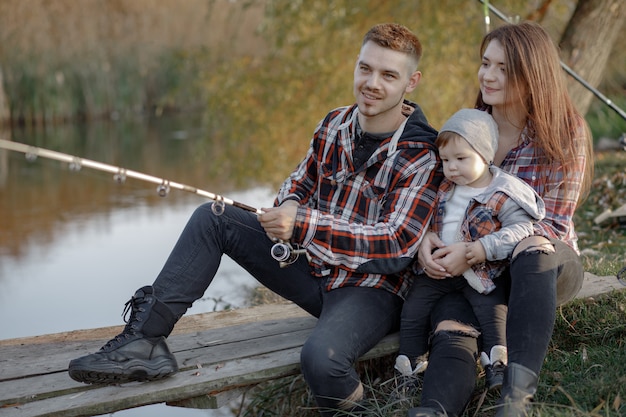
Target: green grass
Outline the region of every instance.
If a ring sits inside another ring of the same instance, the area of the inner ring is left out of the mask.
[[[600,297],[573,301],[559,308],[553,336],[545,363],[541,373],[532,416],[553,417],[614,417],[626,415],[626,291],[617,291]],[[295,414],[301,417],[319,417],[302,376],[298,375],[263,384],[255,388],[243,398],[241,408],[235,407],[238,416],[247,417],[257,416],[276,417]],[[406,389],[391,371],[394,357],[390,357],[364,362],[358,366],[368,391],[367,416],[404,417],[407,409],[419,403],[419,389]],[[491,408],[497,400],[497,395],[492,393],[485,395],[483,377],[479,374],[474,395],[463,417],[491,416],[495,413]]]
[[[576,228],[579,238],[579,246],[583,255],[583,263],[587,271],[600,275],[614,275],[626,265],[626,257],[624,249],[626,245],[626,225],[619,223],[616,219],[600,225],[594,224],[594,219],[606,210],[615,210],[626,203],[626,152],[622,151],[604,153],[596,155],[596,169],[595,178],[589,196],[576,212],[575,219]]]
[[[614,417],[626,415],[626,291],[616,291],[597,297],[574,300],[559,308],[550,347],[541,373],[532,416],[553,417]],[[597,154],[595,178],[590,194],[577,211],[575,220],[585,270],[598,275],[614,275],[626,265],[626,226],[615,220],[597,226],[593,220],[606,209],[614,210],[626,203],[626,151]],[[244,417],[297,415],[301,417],[319,417],[318,412],[302,377],[297,375],[257,386],[243,398],[241,403],[233,406],[236,415]],[[419,404],[419,389],[406,390],[393,374],[393,356],[364,362],[358,365],[367,391],[369,411],[363,416],[406,417],[406,409]],[[497,394],[484,394],[484,379],[477,368],[478,378],[474,395],[462,417],[492,416]]]
[[[584,409],[587,414],[566,414],[570,415],[581,415],[620,416],[626,414],[626,366],[626,292],[618,291],[595,299],[577,300],[561,308],[550,347],[542,373],[537,400],[549,404],[557,404],[570,407],[577,412]]]
[[[618,138],[622,133],[626,133],[626,120],[601,100],[594,100],[591,104],[590,108],[586,116],[586,119],[590,126],[592,131],[593,137],[597,139],[604,137],[613,138]],[[610,95],[614,96],[613,105],[622,110],[626,110],[626,96],[618,90]]]

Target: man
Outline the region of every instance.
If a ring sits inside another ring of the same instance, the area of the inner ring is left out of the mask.
[[[228,255],[268,288],[293,302],[320,319],[301,352],[302,372],[324,416],[333,416],[337,410],[352,410],[363,397],[363,387],[352,365],[390,331],[397,330],[402,300],[409,286],[402,277],[392,274],[405,268],[412,260],[429,219],[441,174],[434,144],[437,132],[429,127],[419,107],[403,99],[416,88],[422,74],[417,70],[422,48],[416,36],[402,25],[382,24],[374,27],[365,35],[354,71],[355,104],[333,110],[318,125],[306,157],[281,187],[273,208],[265,208],[259,216],[228,205],[220,216],[212,212],[209,204],[202,205],[194,212],[165,265],[152,286],[143,287],[129,300],[130,317],[123,332],[95,353],[73,360],[69,367],[70,376],[75,380],[88,383],[157,379],[177,371],[177,364],[165,341],[176,322],[196,300],[202,297],[216,273],[222,253]],[[284,269],[270,255],[272,246],[278,239],[303,249],[308,253]]]

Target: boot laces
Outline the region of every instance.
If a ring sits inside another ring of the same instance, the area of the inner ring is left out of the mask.
[[[506,364],[502,361],[501,360],[497,360],[491,365],[494,370],[497,371],[499,370],[502,371],[506,368]]]
[[[106,343],[101,349],[104,351],[112,348],[119,344],[123,341],[136,336],[138,328],[137,323],[142,321],[142,319],[138,313],[147,311],[141,306],[141,302],[145,299],[143,297],[139,298],[133,296],[132,298],[125,303],[124,309],[122,315],[123,319],[126,324],[122,332]]]

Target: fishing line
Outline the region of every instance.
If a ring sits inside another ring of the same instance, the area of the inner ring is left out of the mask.
[[[591,92],[606,105],[614,111],[626,121],[626,112],[598,90],[592,86],[561,60],[560,63],[562,68],[571,76]],[[507,16],[490,3],[489,0],[477,0],[483,4],[486,13],[485,22],[488,22],[488,12],[491,11],[500,19],[507,23],[513,23],[513,20]]]
[[[84,167],[113,174],[113,178],[116,183],[124,183],[128,177],[151,183],[157,184],[156,193],[161,197],[166,197],[172,188],[192,193],[212,200],[211,209],[214,215],[220,216],[224,213],[226,205],[234,206],[257,215],[264,213],[259,209],[248,205],[208,191],[144,173],[68,154],[4,139],[0,139],[0,149],[24,153],[26,161],[33,162],[39,157],[46,158],[68,163],[68,167],[70,171],[78,172]],[[270,252],[272,257],[283,267],[294,263],[301,254],[308,255],[305,249],[299,247],[295,248],[288,242],[275,239]]]

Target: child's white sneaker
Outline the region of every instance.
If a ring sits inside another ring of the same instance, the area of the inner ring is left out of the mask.
[[[508,361],[507,348],[501,345],[496,345],[492,347],[489,357],[485,352],[481,352],[480,362],[485,372],[486,381],[486,385],[489,390],[501,388]]]
[[[401,375],[406,376],[413,376],[423,372],[426,370],[428,364],[428,360],[423,360],[419,361],[414,370],[409,359],[406,355],[399,355],[396,359],[394,367]]]

